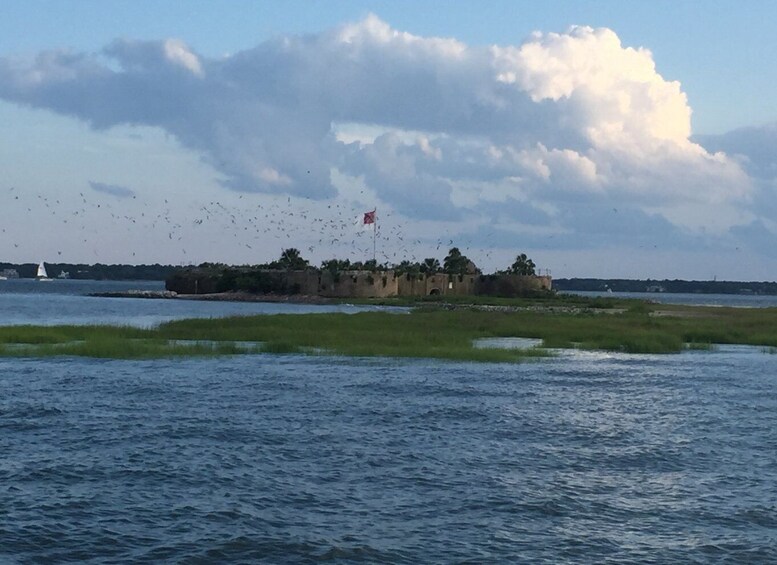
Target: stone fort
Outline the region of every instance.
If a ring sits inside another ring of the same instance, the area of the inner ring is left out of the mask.
[[[166,281],[167,289],[183,294],[203,294],[236,290],[265,293],[284,294],[296,294],[336,298],[379,298],[400,296],[455,296],[478,295],[510,297],[551,290],[552,280],[550,276],[533,276],[506,274],[450,274],[441,272],[431,273],[398,273],[392,270],[374,271],[281,270],[232,268],[228,275],[223,272],[219,274],[194,268],[181,271],[175,274]]]

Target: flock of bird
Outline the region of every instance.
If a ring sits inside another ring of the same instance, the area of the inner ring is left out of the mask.
[[[3,245],[18,260],[37,261],[43,258],[50,261],[122,263],[154,262],[180,264],[195,264],[203,261],[255,264],[275,260],[284,248],[295,247],[313,264],[331,258],[365,261],[373,258],[373,248],[379,263],[396,264],[404,260],[418,262],[431,255],[441,259],[455,243],[451,238],[429,238],[413,234],[395,213],[378,211],[376,228],[361,230],[363,210],[355,204],[342,201],[324,202],[286,196],[227,193],[220,199],[199,201],[187,195],[161,196],[142,198],[137,195],[122,198],[93,191],[79,192],[77,198],[64,194],[50,195],[9,187],[4,198],[9,204],[0,207],[0,226]],[[465,241],[460,247],[465,254],[472,252],[476,261],[490,256],[489,249],[470,250]],[[56,257],[42,257],[55,252]]]

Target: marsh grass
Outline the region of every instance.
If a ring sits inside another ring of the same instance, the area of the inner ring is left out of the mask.
[[[90,325],[35,326],[29,325],[0,327],[0,344],[55,344],[80,340],[103,339],[127,339],[148,337],[153,336],[153,331],[124,326]]]
[[[696,308],[677,311],[675,317],[655,317],[651,315],[654,306],[639,305],[620,314],[600,315],[585,313],[549,313],[540,311],[490,312],[463,309],[459,310],[420,309],[403,316],[379,312],[360,313],[262,316],[213,320],[183,320],[163,324],[159,329],[160,334],[171,337],[194,339],[209,336],[213,339],[267,341],[276,340],[304,347],[320,348],[337,354],[354,355],[377,355],[474,359],[485,354],[473,352],[472,340],[487,337],[521,337],[541,339],[546,348],[578,347],[637,353],[676,353],[686,349],[686,343],[699,344],[727,343],[777,346],[777,309]],[[511,354],[521,358],[537,353],[520,351]],[[708,345],[693,345],[699,349]],[[484,357],[490,357],[491,349]]]
[[[625,307],[620,313],[593,314],[586,311],[570,312],[527,310],[508,312],[467,309],[420,308],[405,316],[384,312],[274,315],[171,321],[152,329],[100,326],[0,327],[0,355],[72,355],[108,358],[139,358],[229,355],[261,353],[286,354],[408,357],[491,362],[512,362],[549,355],[547,348],[568,348],[575,347],[633,353],[676,353],[687,349],[710,350],[713,344],[747,344],[777,349],[777,309],[746,309],[661,306],[662,311],[670,311],[671,315],[654,316],[655,305],[644,303]],[[474,348],[473,340],[491,337],[518,337],[541,339],[544,348],[520,350]]]
[[[503,306],[508,307],[525,308],[535,306],[563,306],[584,309],[616,309],[627,308],[638,303],[649,303],[639,299],[607,297],[591,297],[572,294],[540,293],[530,297],[510,297],[479,296],[473,295],[459,296],[449,295],[370,298],[351,298],[339,301],[354,304],[360,304],[390,306],[421,307],[439,307],[447,305]]]
[[[110,359],[146,359],[170,357],[212,356],[231,355],[253,352],[232,342],[197,343],[182,344],[163,339],[137,338],[126,338],[119,335],[110,335],[106,336],[92,336],[86,339],[52,342],[24,343],[3,343],[0,347],[0,355],[11,357],[40,357],[73,356]]]

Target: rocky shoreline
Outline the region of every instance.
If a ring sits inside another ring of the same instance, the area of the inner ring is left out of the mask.
[[[203,294],[178,294],[176,298],[187,300],[218,301],[247,302],[295,303],[306,304],[327,304],[335,302],[332,299],[319,296],[298,294],[292,295],[266,294],[260,294],[238,291],[230,292]]]
[[[128,290],[126,291],[115,291],[91,293],[87,296],[97,297],[116,298],[134,298],[157,299],[169,299],[178,298],[178,293],[173,291],[163,290],[159,291],[153,290]]]

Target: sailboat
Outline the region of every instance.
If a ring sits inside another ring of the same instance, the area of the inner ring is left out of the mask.
[[[54,279],[49,278],[43,261],[38,266],[36,280],[41,281],[51,281]]]

